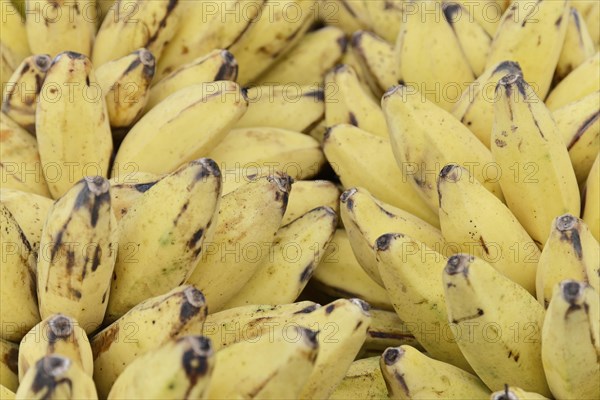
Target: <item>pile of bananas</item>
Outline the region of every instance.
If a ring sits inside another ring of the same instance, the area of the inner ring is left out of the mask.
[[[0,229],[0,399],[386,399],[600,399],[600,2],[583,0],[194,0],[139,0],[1,1]]]

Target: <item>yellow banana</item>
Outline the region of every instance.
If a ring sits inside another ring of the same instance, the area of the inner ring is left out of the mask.
[[[14,400],[15,398],[15,392],[9,389],[3,385],[0,384],[0,398],[4,400]]]
[[[402,345],[408,345],[422,349],[421,345],[410,332],[407,324],[400,319],[395,311],[370,309],[371,319],[371,323],[367,333],[367,337],[361,351],[361,356],[372,354],[380,355],[388,347],[396,347]]]
[[[383,378],[379,364],[379,356],[356,360],[350,366],[343,379],[328,399],[335,400],[361,399],[366,400],[374,400],[387,398],[387,391],[385,382]]]
[[[0,29],[2,33],[2,37],[0,40],[0,54],[2,61],[2,66],[7,65],[10,69],[10,73],[6,75],[3,67],[2,71],[1,82],[3,90],[5,84],[21,62],[21,61],[32,54],[29,46],[25,24],[25,19],[19,12],[16,6],[9,0],[2,0],[0,3]]]
[[[376,94],[380,91],[373,89],[375,85],[372,78],[368,73],[367,67],[363,67],[360,54],[357,53],[360,52],[353,47],[354,46],[349,46],[339,62],[338,65],[344,65],[348,66],[352,68],[356,74],[360,85],[365,94],[369,94],[371,95]],[[395,77],[395,71],[391,71],[394,73]]]
[[[18,363],[19,347],[18,345],[0,338],[0,384],[8,390],[13,392],[17,390],[18,384]]]
[[[497,30],[504,13],[512,1],[513,0],[486,0],[482,2],[474,2],[470,0],[442,0],[444,1],[461,4],[461,6],[466,7],[470,15],[471,19],[479,23],[492,38]]]
[[[595,44],[597,49],[600,47],[600,5],[594,3],[596,2],[591,2],[592,4],[590,8],[587,12],[585,16],[586,25],[587,25],[590,35],[593,40]]]
[[[548,398],[537,393],[525,391],[523,389],[505,384],[505,389],[494,392],[490,397],[490,400],[548,400]]]
[[[357,31],[352,35],[351,44],[361,69],[365,71],[366,78],[371,89],[376,95],[380,96],[390,88],[398,83],[398,79],[397,72],[395,67],[394,46],[388,42],[369,31]],[[366,4],[375,3],[380,4],[380,2],[367,1]]]
[[[368,8],[364,1],[338,0],[324,0],[316,3],[318,19],[329,25],[335,26],[341,29],[349,35],[358,30],[368,28],[372,25],[369,16]]]
[[[128,178],[125,182],[120,182],[111,178],[110,182],[111,186],[110,192],[111,196],[111,205],[114,213],[118,221],[125,216],[134,203],[138,200],[153,186],[164,176],[152,174],[135,174],[130,181]]]
[[[291,189],[285,214],[282,219],[281,225],[284,226],[300,217],[302,215],[318,207],[326,206],[330,208],[337,214],[339,214],[339,198],[340,192],[336,185],[332,182],[323,180],[297,181],[292,183]]]
[[[569,12],[566,35],[558,61],[554,77],[556,81],[560,81],[569,74],[569,73],[595,54],[596,50],[596,46],[587,28],[585,21],[576,8],[571,7]]]
[[[589,174],[584,190],[584,208],[582,216],[589,228],[593,236],[600,241],[600,211],[597,206],[600,202],[600,154],[596,159]]]
[[[366,0],[362,0],[363,5],[366,10],[371,29],[376,35],[381,37],[389,43],[394,43],[396,40],[404,17],[402,6],[404,0],[372,1]]]
[[[545,101],[549,110],[554,111],[568,104],[600,90],[600,78],[596,73],[600,67],[600,52],[597,52],[594,56],[590,57],[576,68],[552,89]]]

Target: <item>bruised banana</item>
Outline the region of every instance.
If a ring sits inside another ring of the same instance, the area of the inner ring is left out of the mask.
[[[369,31],[357,31],[352,36],[351,41],[352,49],[358,61],[358,63],[364,72],[368,83],[371,89],[376,95],[380,96],[384,93],[391,87],[398,84],[398,78],[396,69],[394,65],[395,61],[393,44],[388,42]],[[381,2],[372,2],[366,1],[367,4]]]
[[[567,26],[566,34],[556,68],[554,77],[557,82],[566,77],[569,73],[595,54],[596,50],[596,46],[589,32],[585,21],[582,16],[576,8],[571,7],[569,11],[569,20]]]
[[[304,181],[300,180],[292,183],[291,189],[285,214],[282,219],[281,225],[283,226],[295,220],[306,213],[318,207],[329,207],[335,214],[339,214],[339,198],[340,192],[335,183],[323,180],[308,180]]]
[[[0,385],[13,392],[17,390],[19,381],[18,376],[18,367],[19,345],[9,341],[0,338]]]
[[[183,166],[171,174],[161,179],[138,199],[119,222],[119,244],[109,298],[106,319],[109,323],[114,321],[143,300],[159,295],[184,282],[191,274],[200,258],[202,247],[220,201],[220,171],[211,159],[199,159]]]
[[[554,87],[545,100],[546,105],[550,111],[554,111],[570,103],[581,99],[589,94],[596,92],[600,90],[600,77],[596,73],[600,67],[600,52],[597,52],[595,55],[589,58],[570,73],[559,83]]]
[[[335,400],[359,399],[368,400],[386,399],[388,394],[385,382],[383,378],[379,364],[379,356],[376,356],[354,361],[350,366],[345,376],[328,399]]]
[[[584,191],[584,203],[585,203],[582,217],[590,229],[593,236],[600,241],[600,211],[597,206],[600,201],[600,154],[596,159],[589,174]]]

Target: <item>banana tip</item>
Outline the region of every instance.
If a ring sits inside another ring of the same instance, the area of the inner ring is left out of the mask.
[[[578,302],[583,296],[584,288],[585,288],[585,284],[572,280],[567,280],[560,283],[560,290],[563,298],[570,304],[574,304]]]
[[[109,191],[110,186],[110,182],[102,176],[86,176],[84,180],[89,190],[94,194],[98,196],[104,194]]]
[[[71,318],[61,314],[57,314],[48,321],[49,327],[54,336],[58,338],[65,338],[71,335],[73,331],[74,324]]]
[[[570,214],[565,214],[563,215],[558,217],[555,224],[557,230],[561,232],[563,232],[571,230],[575,228],[578,222],[577,218]]]
[[[469,265],[473,260],[472,256],[465,254],[458,254],[451,256],[448,260],[445,268],[445,272],[449,275],[455,275],[461,273],[466,275],[468,271]]]
[[[405,353],[403,349],[399,347],[395,348],[394,347],[390,347],[385,350],[382,356],[383,358],[384,363],[389,366],[394,364],[399,360],[402,358]]]
[[[53,377],[58,377],[64,374],[68,370],[71,365],[71,360],[65,357],[57,355],[50,355],[46,356],[39,361],[38,360],[39,366],[38,370],[48,376]]]

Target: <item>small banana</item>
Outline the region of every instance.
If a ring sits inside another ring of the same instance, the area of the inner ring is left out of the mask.
[[[137,200],[119,222],[119,244],[107,308],[106,321],[113,322],[143,300],[162,294],[185,281],[191,274],[200,258],[202,247],[220,201],[220,171],[211,159],[199,159],[185,165],[156,183]]]
[[[505,384],[505,389],[497,391],[491,394],[490,400],[548,400],[548,398],[537,393],[525,391],[523,389]]]
[[[324,153],[328,161],[346,189],[357,186],[364,187],[375,197],[385,202],[408,212],[435,226],[439,226],[439,221],[436,214],[421,197],[414,187],[409,176],[397,164],[388,138],[376,136],[354,126],[345,124],[331,126],[326,133],[322,144]]]
[[[24,59],[13,74],[4,88],[1,111],[30,133],[35,134],[35,115],[38,99],[44,79],[52,61],[50,57],[44,53],[40,55],[33,55]]]
[[[600,67],[600,52],[597,52],[595,55],[589,58],[572,71],[552,89],[545,101],[547,106],[550,111],[554,111],[570,103],[583,98],[589,94],[594,93],[600,90],[600,78],[596,73]]]
[[[0,279],[0,304],[2,304],[2,311],[0,315],[0,338],[6,340],[17,342],[34,326],[41,320],[37,304],[36,286],[35,255],[29,242],[14,217],[5,205],[0,202],[0,220],[1,224],[0,237],[2,245],[0,257],[0,271],[2,271],[2,279]]]
[[[580,200],[576,177],[566,148],[550,112],[528,83],[519,74],[509,74],[500,79],[496,89],[491,149],[495,161],[501,172],[497,177],[505,197],[507,205],[535,242],[541,247],[548,237],[552,221],[556,216],[568,213],[579,216]],[[545,200],[540,204],[540,198]]]
[[[19,379],[23,380],[27,371],[37,363],[37,361],[48,355],[57,355],[65,357],[78,365],[90,378],[93,374],[93,358],[90,344],[85,332],[81,327],[77,321],[63,314],[55,314],[43,320],[28,332],[20,342],[18,363],[19,373]]]
[[[154,1],[130,0],[119,0],[114,6],[110,8],[97,33],[91,57],[96,66],[100,66],[105,63],[125,56],[139,48],[147,48],[158,61],[165,45],[175,34],[181,11],[181,1],[175,0],[158,0]]]
[[[343,31],[333,26],[326,27],[307,33],[300,42],[258,78],[258,85],[309,85],[322,84],[325,73],[339,61],[346,49],[347,41]]]
[[[318,207],[327,206],[337,214],[339,214],[339,198],[340,192],[336,185],[332,182],[323,180],[307,180],[305,181],[296,181],[292,183],[291,189],[285,214],[282,219],[281,225],[284,226],[300,217],[302,215]]]
[[[111,207],[109,182],[104,177],[85,177],[72,187],[65,195],[55,202],[49,212],[43,228],[37,262],[37,289],[40,313],[43,319],[55,313],[64,313],[75,319],[88,334],[96,330],[103,321],[108,302],[109,292],[116,256],[117,224]]]
[[[97,400],[98,396],[92,378],[76,363],[66,357],[57,355],[47,355],[36,362],[36,364],[29,369],[27,374],[23,378],[15,395],[15,399],[20,400],[90,400]]]
[[[351,67],[356,74],[360,85],[365,94],[375,94],[375,97],[379,97],[377,88],[373,89],[375,84],[372,78],[368,73],[369,72],[360,59],[362,57],[359,53],[359,50],[355,50],[353,46],[349,46],[339,62],[338,65],[345,65]],[[395,70],[390,72],[395,75]]]
[[[109,180],[111,187],[110,191],[111,197],[111,205],[114,213],[118,221],[124,217],[132,206],[138,200],[153,186],[164,176],[147,173],[149,174],[141,174],[135,173],[131,180],[127,178],[124,182],[120,182],[114,179]]]
[[[234,124],[246,111],[247,101],[238,85],[230,80],[191,85],[178,91],[163,101],[140,119],[127,134],[116,155],[112,173],[114,179],[127,173],[133,166],[135,170],[159,174],[170,173],[183,164],[204,156],[224,138]],[[198,129],[198,120],[202,120],[202,130]]]
[[[404,16],[402,7],[403,3],[403,0],[374,1],[362,0],[363,5],[366,11],[370,25],[371,30],[378,36],[390,43],[394,43],[396,41]]]
[[[19,380],[18,379],[18,367],[19,345],[0,338],[0,384],[8,390],[13,392],[17,390]]]
[[[555,72],[554,79],[558,82],[568,75],[569,73],[595,54],[596,50],[596,46],[587,28],[585,21],[576,8],[571,7],[569,13],[566,34]]]
[[[380,355],[387,347],[396,347],[402,345],[409,345],[421,349],[422,347],[409,330],[407,324],[399,318],[395,311],[370,309],[371,319],[371,323],[367,332],[367,336],[361,352],[362,357],[366,354],[375,354]]]
[[[372,91],[379,97],[390,88],[398,84],[398,78],[395,66],[394,46],[390,43],[369,31],[357,31],[352,35],[351,42],[352,49],[362,70],[365,71],[365,77]],[[366,4],[375,3],[380,4],[380,2],[375,2],[367,1]]]
[[[328,399],[335,400],[359,399],[368,400],[374,400],[387,398],[387,391],[385,382],[383,378],[379,364],[379,356],[375,356],[369,358],[361,359],[354,361],[350,366],[345,376]]]
[[[452,399],[461,400],[466,399],[487,398],[490,392],[479,378],[452,365],[430,358],[411,346],[404,345],[399,347],[391,347],[385,350],[380,358],[380,367],[388,390],[388,394],[391,399]]]
[[[600,295],[596,290],[584,283],[566,279],[556,286],[548,307],[547,313],[542,330],[542,347],[541,351],[543,366],[550,389],[555,398],[576,399],[596,399],[600,397],[600,362],[597,357],[600,352]]]
[[[541,350],[541,333],[544,316],[544,308],[525,289],[499,273],[490,265],[484,261],[466,254],[458,254],[449,258],[443,273],[443,284],[449,321],[455,326],[454,337],[463,354],[479,377],[489,388],[502,387],[506,381],[546,396],[551,396],[542,367]]]
[[[117,379],[108,396],[109,400],[124,399],[160,398],[171,399],[200,399],[205,398],[215,365],[215,357],[212,350],[210,340],[200,336],[186,336],[170,341],[155,350],[150,351],[134,360]]]
[[[550,236],[545,244],[539,261],[536,284],[537,299],[543,306],[547,307],[553,295],[553,291],[559,282],[568,279],[586,282],[596,290],[600,290],[600,246],[598,242],[592,235],[585,222],[570,214],[566,214],[556,218],[553,222]]]
[[[565,0],[542,0],[532,3],[525,0],[515,0],[503,15],[499,26],[492,43],[486,66],[487,69],[501,61],[509,60],[519,63],[524,75],[529,83],[534,86],[534,90],[539,98],[544,99],[548,93],[561,52],[566,33],[569,20],[569,2]],[[544,58],[544,62],[539,61]]]
[[[502,16],[510,4],[512,0],[487,0],[483,2],[474,2],[470,0],[442,0],[451,3],[458,3],[467,9],[470,15],[470,20],[477,21],[492,38],[495,34],[501,21]]]
[[[424,243],[435,252],[443,253],[449,250],[440,230],[407,212],[379,201],[366,190],[362,188],[351,188],[344,192],[340,198],[341,217],[343,222],[354,253],[360,264],[374,281],[383,286],[383,281],[380,276],[378,269],[375,250],[375,243],[378,237],[384,234],[399,232],[410,236],[419,241]]]
[[[91,175],[108,176],[113,147],[110,127],[105,102],[90,61],[85,55],[67,51],[56,56],[46,76],[36,111],[36,133],[44,174],[53,198],[60,197],[83,177]]]
[[[8,0],[2,0],[0,4],[0,29],[2,33],[2,37],[0,40],[0,54],[2,61],[2,73],[1,80],[2,88],[16,69],[23,59],[31,55],[31,51],[28,43],[24,17],[19,12],[15,3]],[[4,69],[5,63],[10,69],[10,73],[6,74]]]
[[[597,49],[600,47],[600,5],[590,2],[592,3],[589,9],[585,15],[585,19],[590,35],[593,40],[595,44]]]
[[[328,25],[335,26],[341,29],[349,35],[358,30],[363,29],[371,28],[371,21],[369,15],[368,8],[364,1],[338,0],[324,0],[316,3],[318,19]]]
[[[202,293],[191,285],[182,285],[163,295],[146,300],[139,304],[113,323],[94,335],[90,340],[94,358],[94,379],[100,398],[106,398],[113,384],[120,374],[138,357],[150,351],[159,347],[170,340],[186,335],[201,332],[203,323],[207,314],[206,302]]]
[[[600,202],[600,154],[596,159],[589,174],[584,190],[584,209],[582,215],[583,219],[590,229],[593,236],[600,241],[600,211],[597,206]]]

